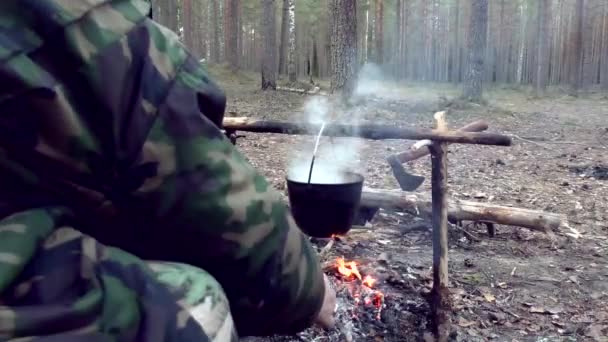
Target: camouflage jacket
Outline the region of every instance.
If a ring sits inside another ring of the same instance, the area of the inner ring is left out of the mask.
[[[23,278],[25,266],[36,258],[36,246],[57,227],[70,226],[106,245],[122,249],[142,259],[166,260],[186,263],[205,269],[223,285],[230,302],[239,335],[259,335],[296,332],[308,326],[320,308],[324,291],[321,271],[315,253],[296,225],[281,198],[229,142],[219,129],[225,107],[225,96],[203,68],[180,43],[176,35],[148,18],[150,4],[143,0],[1,0],[0,5],[0,219],[10,216],[11,224],[47,227],[20,231],[28,233],[18,241],[29,247],[17,250],[0,243],[0,293],[6,294],[10,286]],[[12,325],[4,322],[5,314],[0,309],[0,335],[9,337],[37,331],[39,315],[30,311],[10,311]],[[135,320],[114,330],[115,335],[144,326],[143,320]],[[126,289],[136,290],[124,278],[114,274]],[[28,299],[15,305],[36,305],[34,297]],[[70,323],[64,323],[54,328],[72,330]],[[45,268],[61,267],[58,263],[45,262]],[[14,232],[0,227],[0,235]],[[140,304],[141,315],[151,314]]]

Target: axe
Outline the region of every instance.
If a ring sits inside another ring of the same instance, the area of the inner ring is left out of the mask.
[[[416,160],[431,153],[426,142],[422,140],[413,145],[410,150],[394,155],[389,156],[387,159],[389,165],[402,190],[407,191],[414,191],[424,182],[425,178],[421,176],[411,174],[407,172],[402,164],[406,162]],[[470,132],[480,132],[488,129],[488,124],[483,120],[478,120],[462,127],[457,131]]]

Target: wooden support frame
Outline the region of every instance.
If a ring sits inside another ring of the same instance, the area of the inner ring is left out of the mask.
[[[510,146],[512,142],[511,138],[502,134],[457,131],[405,128],[386,125],[375,125],[371,124],[361,125],[326,124],[323,135],[337,137],[358,137],[375,140],[394,139],[425,140],[425,139],[442,142],[503,146]],[[315,124],[279,121],[264,120],[242,117],[228,117],[223,119],[223,127],[226,132],[234,132],[239,131],[265,133],[316,135],[319,131],[322,124]]]
[[[511,138],[506,135],[448,130],[444,112],[437,112],[435,116],[436,129],[424,129],[401,128],[392,126],[380,125],[358,125],[326,124],[324,131],[324,136],[345,137],[358,137],[377,140],[382,139],[394,139],[431,140],[429,147],[432,164],[432,215],[433,237],[433,287],[429,297],[431,312],[433,333],[438,341],[447,341],[450,329],[450,319],[449,312],[451,308],[448,278],[448,212],[447,165],[448,143],[456,143],[507,146],[512,144]],[[314,124],[259,120],[252,118],[231,117],[223,119],[223,128],[229,134],[234,134],[238,131],[244,131],[262,133],[300,134],[317,134],[320,130],[321,124]]]

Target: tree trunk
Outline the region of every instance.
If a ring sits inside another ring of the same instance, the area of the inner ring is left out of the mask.
[[[364,17],[364,30],[362,42],[362,63],[360,64],[366,64],[369,58],[368,47],[370,33],[369,26],[369,1],[370,0],[366,1],[366,7]]]
[[[356,77],[357,42],[356,29],[356,0],[329,0],[330,25],[331,29],[331,92],[340,92],[346,100],[352,95],[355,87]]]
[[[225,55],[231,69],[235,72],[238,68],[238,53],[237,48],[238,34],[237,30],[238,24],[238,0],[226,0],[224,6],[224,13]]]
[[[296,67],[296,46],[295,23],[295,0],[288,0],[288,39],[289,43],[288,50],[289,48],[288,57],[288,74],[290,82],[295,82],[297,78]]]
[[[543,95],[546,89],[548,77],[549,57],[549,44],[550,40],[549,33],[550,20],[549,16],[550,0],[537,0],[538,4],[537,9],[537,41],[536,66],[535,89],[536,96],[540,96]]]
[[[600,77],[601,87],[604,92],[608,95],[608,2],[604,2],[603,28],[602,33],[603,31],[602,52],[601,69],[600,73],[601,73]]]
[[[182,15],[183,13],[182,22],[183,34],[184,44],[188,49],[193,50],[194,43],[193,40],[192,27],[193,29],[192,22],[192,0],[182,0]]]
[[[384,38],[384,34],[383,25],[384,21],[383,0],[376,0],[375,7],[375,48],[376,52],[375,53],[375,60],[377,64],[383,64],[384,60],[383,42]]]
[[[165,22],[163,16],[166,13],[163,13],[163,8],[165,4],[165,0],[153,0],[152,3],[152,19],[158,23],[166,27]]]
[[[572,95],[577,96],[582,87],[583,78],[582,67],[584,53],[583,48],[583,22],[584,0],[576,0],[576,4],[574,16],[574,20],[575,22],[573,26],[572,45],[571,50],[573,54],[571,70],[571,79]]]
[[[174,32],[178,33],[177,6],[176,1],[171,1],[163,0],[164,5],[161,10],[163,12],[162,16],[163,22],[162,24]]]
[[[281,25],[281,38],[279,50],[279,74],[286,74],[287,68],[287,59],[286,57],[288,49],[288,36],[289,4],[289,0],[283,0],[282,8]]]
[[[471,0],[471,14],[469,30],[469,41],[468,45],[469,55],[469,62],[466,80],[464,87],[463,97],[471,101],[477,102],[482,99],[482,86],[484,66],[484,59],[486,42],[488,18],[488,0]]]
[[[236,11],[237,9],[237,64],[239,68],[241,68],[243,64],[243,31],[242,8],[242,4],[240,0],[236,0],[237,4]]]
[[[220,63],[220,48],[221,50],[220,41],[220,33],[219,26],[220,28],[219,13],[219,0],[209,0],[212,6],[211,22],[213,30],[213,44],[211,54],[211,58],[213,63]]]
[[[261,86],[262,90],[271,89],[276,90],[277,67],[276,52],[276,25],[275,0],[262,0],[262,9],[263,7],[262,21],[264,45],[262,61],[261,76],[262,82]]]

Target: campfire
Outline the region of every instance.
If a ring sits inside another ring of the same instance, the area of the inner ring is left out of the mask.
[[[353,308],[352,312],[353,318],[357,318],[361,310],[369,310],[369,308],[373,308],[375,312],[375,316],[377,320],[381,320],[381,314],[384,303],[384,294],[380,291],[373,288],[377,280],[373,277],[369,275],[362,276],[355,261],[346,261],[342,258],[336,259],[336,270],[340,277],[345,283],[347,289],[350,296],[353,300]]]

